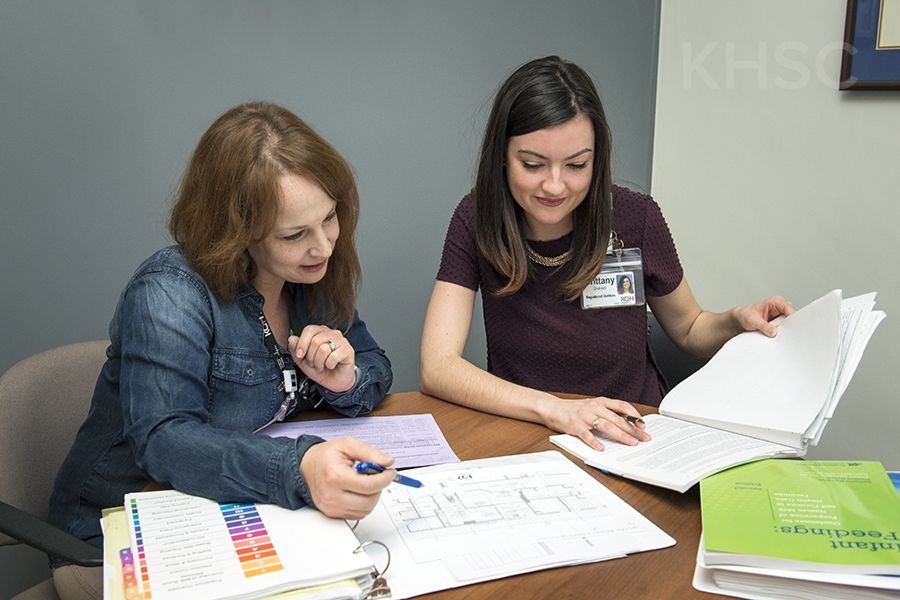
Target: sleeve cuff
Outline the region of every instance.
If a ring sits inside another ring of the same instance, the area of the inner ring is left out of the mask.
[[[361,398],[370,380],[368,373],[355,366],[355,370],[356,380],[354,386],[348,391],[341,393],[335,393],[318,384],[314,384],[315,388],[330,406],[337,409],[346,409],[339,412],[348,416],[356,416],[365,410],[362,404]]]
[[[306,505],[316,508],[300,469],[300,464],[307,450],[314,445],[326,441],[316,436],[306,435],[299,435],[291,444],[287,445],[287,451],[281,454],[281,467],[277,472],[283,474],[279,479],[277,475],[273,478],[273,482],[281,481],[281,494],[273,494],[273,497],[284,496],[286,503],[274,502],[295,509]]]

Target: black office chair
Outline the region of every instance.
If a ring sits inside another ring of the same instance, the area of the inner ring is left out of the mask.
[[[648,311],[648,331],[651,349],[656,359],[657,364],[665,377],[670,389],[705,365],[708,359],[695,357],[679,349],[669,338],[653,314]]]
[[[97,376],[105,359],[106,341],[92,341],[58,347],[27,358],[14,365],[0,377],[0,546],[22,543],[75,564],[85,566],[102,566],[102,551],[47,523],[48,501],[57,471],[73,443],[76,432],[87,414]],[[51,578],[20,594],[16,598],[58,598]]]

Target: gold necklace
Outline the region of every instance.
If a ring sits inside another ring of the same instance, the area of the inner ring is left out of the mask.
[[[529,259],[535,263],[547,267],[557,267],[564,264],[570,260],[572,253],[572,248],[569,248],[566,252],[554,257],[546,257],[535,252],[527,241],[526,244],[526,251]]]

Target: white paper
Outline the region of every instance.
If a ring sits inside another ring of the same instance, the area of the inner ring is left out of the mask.
[[[758,332],[745,332],[731,339],[705,366],[671,390],[660,405],[659,413],[796,447],[804,446],[802,437],[826,405],[831,394],[840,344],[840,290],[834,290],[781,321],[778,334],[771,339]]]
[[[884,312],[874,310],[875,292],[843,300],[842,305],[842,317],[846,315],[846,334],[842,336],[842,352],[839,376],[827,417],[831,417],[839,399],[846,389],[860,361],[864,351],[877,326],[886,316]]]
[[[733,466],[757,459],[778,456],[795,456],[803,453],[797,449],[660,415],[645,415],[645,431],[652,436],[652,440],[631,446],[614,441],[596,434],[604,446],[604,451],[597,451],[575,436],[562,434],[549,437],[551,442],[585,461],[587,464],[614,474],[683,492],[704,477]]]
[[[839,402],[859,364],[866,346],[877,326],[886,315],[881,311],[873,311],[876,293],[872,292],[851,298],[843,299],[841,303],[841,336],[838,366],[835,373],[833,388],[824,409],[810,427],[804,436],[810,445],[817,445],[828,421],[833,415]]]
[[[408,473],[424,483],[422,488],[391,486],[385,490],[373,514],[360,521],[355,531],[360,540],[380,540],[391,549],[391,566],[386,576],[394,595],[405,598],[482,581],[557,566],[593,562],[672,545],[674,540],[593,478],[557,452],[549,452],[485,459],[413,470]]]

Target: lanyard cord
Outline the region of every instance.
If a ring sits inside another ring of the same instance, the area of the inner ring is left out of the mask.
[[[263,341],[267,349],[272,356],[279,370],[283,372],[289,370],[293,370],[293,368],[287,364],[282,353],[278,350],[273,333],[262,311],[261,310],[258,318],[263,330]]]
[[[278,368],[282,374],[282,379],[277,388],[285,393],[285,399],[270,422],[281,421],[295,410],[297,406],[298,379],[293,364],[289,364],[277,347],[273,333],[261,309],[258,319],[263,329],[263,341],[267,349],[272,356]]]

